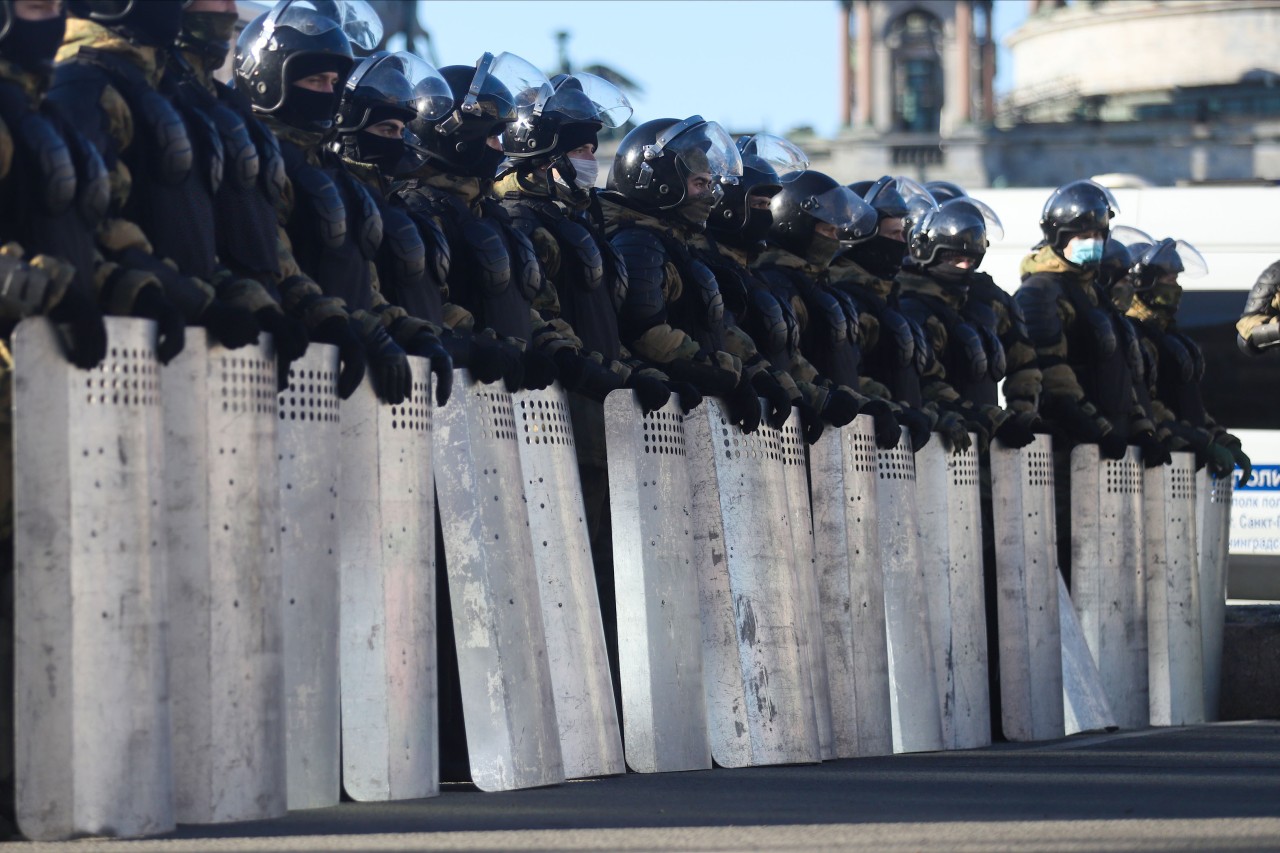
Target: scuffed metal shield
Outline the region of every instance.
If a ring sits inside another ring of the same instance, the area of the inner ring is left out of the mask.
[[[612,522],[623,731],[627,766],[638,772],[665,772],[711,768],[712,764],[702,672],[702,645],[689,478],[685,417],[675,400],[646,416],[630,391],[614,391],[604,403]]]
[[[1058,572],[1058,607],[1062,653],[1062,691],[1066,735],[1084,732],[1113,730],[1117,727],[1102,685],[1101,680],[1086,641],[1064,580]]]
[[[888,754],[893,751],[883,572],[881,567],[876,504],[877,454],[871,416],[859,416],[840,430],[828,429],[810,451],[816,553],[820,585],[822,626],[829,679],[835,750],[838,758]]]
[[[565,777],[580,778],[625,773],[621,737],[606,648],[568,402],[564,392],[557,383],[542,391],[520,391],[513,398],[520,461],[538,583]]]
[[[1016,450],[994,441],[990,450],[994,537],[996,547],[997,607],[1002,732],[1011,742],[1057,738],[1064,735],[1063,670],[1058,591],[1058,565],[1052,448],[1049,436],[1037,436],[1031,444]]]
[[[59,840],[84,835],[135,837],[174,829],[173,792],[166,639],[168,618],[162,512],[163,433],[160,369],[154,350],[155,326],[151,321],[107,317],[108,347],[106,359],[94,370],[79,370],[65,361],[52,326],[42,318],[23,321],[13,333],[13,401],[15,545],[15,755],[16,817],[21,832],[31,840]]]
[[[807,661],[800,644],[808,608],[796,582],[779,432],[764,424],[749,436],[731,423],[720,401],[711,397],[686,417],[686,447],[691,484],[702,631],[703,680],[706,693],[708,728],[713,758],[724,767],[820,761]]]
[[[340,425],[340,404],[337,394],[338,354],[337,347],[312,342],[303,357],[290,364],[288,387],[278,395],[278,474],[280,502],[285,713],[287,768],[287,803],[290,810],[336,805],[341,789],[339,654],[339,539],[338,512]]]
[[[340,407],[342,461],[339,494],[340,550],[340,662],[343,787],[354,800],[398,800],[435,796],[439,791],[435,601],[435,537],[432,483],[432,397],[427,360],[411,356],[412,396],[397,407],[378,400],[369,377]]]
[[[170,693],[174,739],[175,816],[181,823],[215,823],[276,817],[286,813],[286,755],[282,640],[281,571],[276,439],[277,424],[276,363],[269,335],[257,344],[233,350],[209,344],[205,330],[192,327],[182,352],[163,368],[165,450],[165,509],[170,601]]]
[[[1233,492],[1233,476],[1219,477],[1212,475],[1205,469],[1198,472],[1197,521],[1197,541],[1204,679],[1204,700],[1206,720],[1218,720],[1219,712],[1223,641],[1227,590],[1226,586],[1231,507]]]
[[[923,566],[928,574],[930,622],[941,700],[944,745],[949,749],[977,748],[991,743],[990,700],[988,690],[985,598],[982,559],[982,536],[977,439],[967,451],[954,452],[939,441],[932,441],[916,453],[916,490]]]
[[[930,620],[928,577],[920,545],[916,497],[916,468],[909,435],[904,427],[900,444],[891,450],[877,450],[877,519],[885,592],[885,607],[894,752],[938,751],[944,748],[941,708]]]
[[[1203,656],[1196,542],[1196,475],[1192,453],[1174,453],[1172,463],[1145,469],[1144,489],[1150,720],[1152,725],[1184,725],[1205,722]]]
[[[454,390],[447,405],[435,411],[433,445],[437,498],[443,533],[458,666],[472,782],[482,790],[495,791],[555,784],[565,779],[539,593],[517,443],[519,432],[510,394],[498,383],[485,385],[472,382],[467,370],[455,370]]]
[[[794,407],[792,415],[779,431],[782,453],[787,511],[787,525],[790,529],[796,586],[801,604],[799,641],[802,654],[801,662],[805,673],[800,682],[801,690],[806,692],[817,728],[818,744],[822,760],[835,759],[836,753],[833,726],[833,712],[823,628],[814,527],[811,505],[805,443],[801,430],[801,416]]]
[[[1122,460],[1101,460],[1097,445],[1080,445],[1070,451],[1072,535],[1071,597],[1118,725],[1123,728],[1145,727],[1149,721],[1148,680],[1147,597],[1144,562],[1143,513],[1143,470],[1138,449],[1131,447]]]

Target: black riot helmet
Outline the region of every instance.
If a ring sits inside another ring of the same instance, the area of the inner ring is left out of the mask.
[[[31,21],[18,18],[13,9],[13,0],[0,0],[0,57],[30,72],[48,73],[65,35],[66,19],[65,9],[55,17],[42,21]]]
[[[672,210],[686,202],[688,177],[699,174],[710,174],[713,182],[713,195],[722,196],[725,186],[737,183],[742,176],[742,159],[729,134],[717,123],[695,115],[682,120],[667,118],[651,120],[631,130],[619,145],[610,172],[607,185],[609,191],[618,195],[629,206],[650,212]]]
[[[92,21],[124,37],[134,44],[156,48],[166,48],[174,43],[180,31],[185,0],[69,0],[67,7],[70,15]]]
[[[825,266],[834,256],[846,234],[857,228],[874,232],[875,211],[852,191],[826,174],[810,169],[796,174],[784,175],[781,190],[771,198],[770,208],[773,219],[768,242],[820,266]],[[830,237],[818,233],[819,222],[834,226],[834,236]]]
[[[572,75],[557,75],[551,82],[554,92],[542,103],[525,104],[518,107],[516,121],[503,133],[503,149],[509,158],[539,166],[548,164],[566,151],[592,140],[601,128],[617,128],[629,119],[633,111],[630,102],[617,86],[595,75],[580,72]],[[570,130],[569,139],[563,139],[566,129]],[[592,128],[590,140],[584,135]]]
[[[910,256],[917,265],[927,268],[939,263],[944,253],[956,253],[973,259],[979,263],[984,256],[989,245],[986,220],[981,211],[965,198],[956,198],[941,204],[938,209],[927,214],[909,235],[908,244]]]
[[[809,167],[809,159],[799,148],[784,138],[762,132],[750,137],[740,137],[736,144],[742,158],[743,174],[738,183],[725,186],[723,194],[711,208],[707,228],[716,238],[734,245],[751,246],[766,240],[772,223],[772,214],[768,207],[753,208],[750,200],[753,196],[770,198],[781,190],[784,176],[791,181]]]
[[[925,183],[924,187],[933,197],[937,203],[941,204],[955,198],[968,196],[967,191],[957,184],[949,181],[937,180]]]
[[[344,78],[354,62],[352,43],[371,50],[382,36],[381,24],[371,7],[363,0],[281,0],[271,11],[253,20],[242,33],[237,43],[235,61],[236,88],[244,92],[256,112],[273,115],[300,129],[321,132],[331,128],[340,93],[311,92],[292,85],[297,81],[320,72],[335,72]]]
[[[488,139],[503,133],[517,118],[517,110],[523,107],[540,108],[552,94],[551,83],[539,69],[517,55],[505,52],[500,54],[485,53],[474,66],[453,65],[442,68],[440,72],[449,87],[454,102],[451,110],[440,116],[420,112],[409,124],[408,145],[429,165],[451,174],[492,179],[505,154],[488,146]]]
[[[1110,191],[1092,180],[1076,180],[1053,191],[1043,208],[1040,225],[1046,243],[1060,253],[1077,233],[1098,230],[1105,236],[1109,229],[1111,219],[1119,213],[1119,207]]]
[[[875,208],[880,219],[891,218],[905,218],[909,211],[907,201],[900,189],[899,181],[909,180],[886,175],[875,181],[861,181],[848,185],[851,189]]]
[[[356,62],[344,84],[336,119],[338,138],[335,147],[343,156],[353,161],[375,165],[388,174],[395,173],[407,150],[403,133],[392,138],[369,130],[382,122],[394,119],[407,125],[420,115],[439,119],[453,107],[453,97],[443,76],[431,65],[415,55],[404,52],[392,53],[381,51]]]
[[[1203,257],[1188,241],[1165,238],[1148,245],[1134,244],[1129,247],[1131,265],[1130,271],[1135,291],[1140,297],[1154,289],[1161,278],[1168,276],[1194,278],[1206,275],[1209,269]]]
[[[185,3],[181,29],[176,41],[178,47],[198,56],[203,64],[210,69],[217,69],[223,64],[232,49],[239,17],[237,12],[195,12],[190,9],[191,2]]]
[[[1105,244],[1097,278],[1097,283],[1107,291],[1127,277],[1133,262],[1130,253],[1131,248],[1143,250],[1154,242],[1153,238],[1141,230],[1128,226],[1116,226],[1111,229]]]

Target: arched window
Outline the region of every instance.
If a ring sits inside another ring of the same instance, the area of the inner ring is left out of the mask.
[[[893,118],[895,131],[933,133],[938,131],[943,98],[943,81],[941,55],[942,25],[939,19],[925,11],[916,9],[905,13],[890,23],[887,41],[891,51],[893,75]]]

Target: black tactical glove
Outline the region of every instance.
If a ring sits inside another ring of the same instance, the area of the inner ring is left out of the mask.
[[[781,429],[791,415],[793,403],[790,393],[779,383],[777,379],[765,370],[759,370],[751,379],[752,388],[757,395],[765,400],[768,412],[767,417],[768,424],[775,429]]]
[[[317,342],[337,346],[339,353],[340,369],[337,382],[337,394],[342,399],[348,399],[360,385],[365,373],[366,365],[365,347],[353,328],[351,320],[344,316],[335,316],[324,321],[312,331],[312,337]]]
[[[555,382],[558,377],[556,362],[548,355],[540,351],[531,348],[524,351],[524,375],[523,386],[525,390],[541,390]]]
[[[1153,468],[1173,462],[1169,452],[1153,432],[1143,432],[1134,436],[1134,442],[1140,449],[1144,468]]]
[[[634,392],[644,414],[648,414],[661,408],[669,402],[672,391],[663,381],[652,376],[640,375],[639,371],[634,371],[629,379],[627,384]]]
[[[1097,439],[1097,443],[1102,457],[1111,460],[1119,460],[1125,457],[1128,446],[1123,436],[1114,429]]]
[[[1045,408],[1047,416],[1066,436],[1077,443],[1100,443],[1104,434],[1104,430],[1097,417],[1087,412],[1078,404],[1063,397],[1050,402]]]
[[[1235,459],[1229,449],[1217,443],[1210,442],[1205,451],[1205,462],[1210,473],[1220,478],[1230,477],[1235,467]]]
[[[927,414],[919,410],[904,406],[894,414],[899,425],[907,428],[913,452],[916,452],[926,445],[930,439],[932,432],[931,420]]]
[[[438,336],[423,328],[406,343],[406,352],[411,355],[423,357],[429,360],[430,369],[434,377],[435,387],[436,406],[445,406],[450,396],[453,383],[453,362]]]
[[[1035,425],[1039,420],[1038,416],[1028,413],[1019,413],[1007,418],[995,431],[993,436],[1007,447],[1015,449],[1024,447],[1032,443],[1035,439]]]
[[[796,405],[800,414],[802,430],[805,442],[809,445],[815,444],[821,437],[825,430],[825,420],[812,405],[804,401],[800,401]]]
[[[741,364],[738,360],[726,353],[701,351],[691,359],[670,361],[656,366],[673,379],[694,384],[702,395],[727,396],[735,391],[740,381],[740,375],[732,366]]]
[[[1213,438],[1214,444],[1226,448],[1231,454],[1235,463],[1241,470],[1241,484],[1247,483],[1251,477],[1252,470],[1251,459],[1242,449],[1242,443],[1238,437],[1229,433],[1222,433]]]
[[[507,391],[512,393],[520,389],[524,376],[523,352],[511,345],[485,337],[455,334],[442,339],[449,350],[455,365],[469,368],[475,381],[486,384],[502,380]]]
[[[743,432],[748,434],[756,432],[759,428],[761,420],[761,410],[760,401],[749,381],[741,381],[739,385],[723,398],[730,422],[740,427]]]
[[[677,380],[669,380],[665,383],[672,393],[677,395],[679,403],[684,414],[688,414],[702,403],[703,397],[697,387],[690,383]]]
[[[869,415],[873,420],[873,430],[877,447],[884,449],[891,449],[898,446],[901,439],[901,426],[888,402],[881,399],[871,398],[860,409],[859,414]]]
[[[288,376],[291,363],[301,358],[305,354],[309,341],[305,324],[299,320],[287,316],[277,308],[265,307],[257,311],[255,315],[262,329],[272,335],[277,361],[277,391],[284,391],[288,386]]]
[[[385,327],[378,325],[366,331],[365,342],[372,378],[379,397],[388,404],[396,407],[412,397],[412,376],[405,351],[393,340]]]
[[[832,426],[839,428],[849,424],[859,412],[859,400],[843,388],[835,387],[830,389],[821,411],[821,416],[827,420]]]
[[[133,306],[132,313],[136,316],[154,320],[157,325],[157,356],[162,364],[168,364],[185,346],[185,322],[182,314],[163,294],[159,288],[147,287],[138,294]]]
[[[972,445],[972,440],[969,434],[969,426],[957,412],[945,411],[939,415],[935,430],[941,434],[945,445],[955,453],[967,451]]]
[[[97,366],[107,354],[107,333],[102,311],[92,298],[83,292],[72,282],[67,287],[61,299],[48,313],[48,318],[55,323],[62,349],[68,361],[77,367],[87,370]]]
[[[228,349],[237,349],[257,342],[261,331],[261,327],[255,315],[247,309],[232,305],[215,298],[205,309],[198,319],[197,324],[206,328],[213,339]]]

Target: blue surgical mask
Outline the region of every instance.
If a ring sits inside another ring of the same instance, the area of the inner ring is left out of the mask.
[[[1067,260],[1079,266],[1091,266],[1099,264],[1103,256],[1104,248],[1104,240],[1095,238],[1075,238],[1067,245],[1066,256]]]

